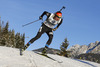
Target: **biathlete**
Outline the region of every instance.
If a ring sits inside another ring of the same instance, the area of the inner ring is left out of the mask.
[[[62,15],[61,11],[57,11],[56,13],[50,13],[46,11],[45,10],[39,18],[41,21],[44,15],[48,16],[47,17],[45,21],[43,22],[36,36],[29,41],[24,47],[20,49],[20,53],[22,56],[22,52],[26,50],[33,42],[40,38],[43,33],[46,33],[47,34],[49,38],[44,48],[43,49],[42,54],[46,55],[47,51],[47,49],[48,49],[50,44],[51,44],[53,37],[53,31],[57,30],[58,28],[62,23],[63,19],[62,20]],[[57,25],[56,27],[54,26]],[[54,29],[54,27],[55,27],[55,28]]]

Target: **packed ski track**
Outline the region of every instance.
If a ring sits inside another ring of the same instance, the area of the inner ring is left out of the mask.
[[[49,54],[47,55],[55,59],[56,60],[60,61],[61,62],[63,63],[60,63],[56,61],[54,61],[48,58],[35,53],[36,52],[29,51],[25,51],[23,56],[20,56],[19,51],[19,49],[18,49],[7,47],[0,46],[0,67],[100,67],[100,64],[88,61],[75,59],[68,58],[56,55]]]

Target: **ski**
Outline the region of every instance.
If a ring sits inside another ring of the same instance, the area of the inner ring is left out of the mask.
[[[47,55],[42,55],[44,54],[38,53],[37,52],[35,53],[45,57],[50,59],[59,63],[63,63],[63,61],[59,61]]]

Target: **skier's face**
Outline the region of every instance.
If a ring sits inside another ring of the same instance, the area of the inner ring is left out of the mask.
[[[57,21],[59,21],[60,18],[56,16],[53,18]]]

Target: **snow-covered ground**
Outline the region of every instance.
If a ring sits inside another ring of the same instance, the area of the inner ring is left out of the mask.
[[[49,56],[50,56],[56,59],[56,60],[63,61],[63,63],[59,63],[50,59],[47,58],[43,56],[37,54],[31,51],[25,51],[23,56],[20,56],[19,53],[19,49],[4,47],[0,46],[0,67],[100,67],[100,64],[92,62],[80,60],[78,60],[67,58],[61,56],[53,55],[49,54]]]

